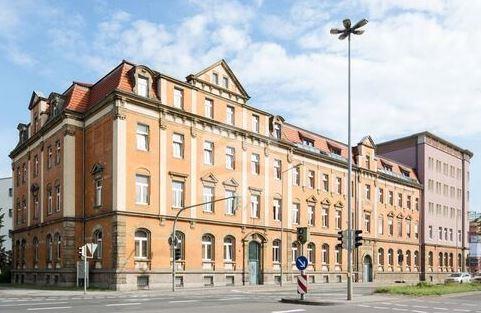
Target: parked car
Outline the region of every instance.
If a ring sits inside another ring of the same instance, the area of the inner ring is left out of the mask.
[[[481,283],[481,273],[476,273],[472,279],[472,282]]]
[[[471,276],[470,274],[465,272],[460,272],[462,273],[454,273],[450,275],[445,279],[445,283],[467,283],[471,282]]]

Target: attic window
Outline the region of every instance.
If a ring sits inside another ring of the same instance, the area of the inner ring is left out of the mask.
[[[281,137],[281,125],[278,123],[274,123],[273,132],[274,137],[278,139],[282,138]]]
[[[401,174],[405,177],[410,177],[409,171],[406,170],[402,168],[400,168]]]
[[[226,89],[230,88],[229,87],[229,82],[228,78],[224,76],[223,79],[223,87]]]
[[[213,83],[217,85],[219,84],[219,78],[217,73],[212,73],[212,83]]]
[[[329,146],[330,152],[337,155],[341,155],[341,149],[338,148],[333,146]]]
[[[146,97],[148,96],[148,78],[139,75],[137,83],[138,83],[137,93],[141,96]]]
[[[392,166],[386,163],[382,163],[383,167],[384,170],[392,172]]]
[[[302,138],[302,144],[307,146],[314,147],[314,140],[309,139],[305,138]]]

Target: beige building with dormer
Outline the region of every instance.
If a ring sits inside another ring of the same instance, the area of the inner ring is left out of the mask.
[[[294,258],[302,253],[295,236],[297,226],[309,226],[311,236],[303,251],[310,261],[308,271],[310,283],[344,281],[346,274],[346,252],[338,245],[337,232],[347,227],[346,201],[347,185],[347,145],[288,123],[282,117],[257,109],[249,103],[249,96],[225,61],[222,60],[182,81],[143,66],[124,61],[94,84],[74,82],[65,92],[47,97],[34,93],[30,102],[31,123],[19,125],[19,144],[11,153],[14,182],[14,283],[75,285],[78,246],[94,241],[99,247],[90,263],[92,283],[98,286],[121,289],[168,287],[171,282],[171,252],[168,240],[172,230],[173,218],[180,208],[215,200],[219,202],[194,207],[182,213],[176,227],[179,238],[176,285],[181,286],[217,286],[251,284],[275,284],[281,281],[295,282]],[[354,226],[363,230],[364,243],[354,254],[355,280],[360,281],[417,281],[422,271],[420,240],[420,200],[423,188],[412,168],[376,154],[376,146],[370,137],[365,137],[353,148]],[[229,197],[240,196],[238,203]]]

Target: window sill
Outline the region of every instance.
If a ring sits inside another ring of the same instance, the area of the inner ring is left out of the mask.
[[[140,206],[149,206],[149,203],[140,203],[136,202],[135,205]]]

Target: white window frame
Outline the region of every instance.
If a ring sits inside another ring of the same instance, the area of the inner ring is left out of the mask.
[[[250,198],[251,210],[251,218],[259,218],[260,216],[260,195],[256,194],[252,194]]]
[[[142,76],[138,76],[137,83],[137,94],[140,96],[144,97],[148,97],[149,89],[149,79],[146,77]]]
[[[149,136],[150,130],[148,125],[141,123],[137,123],[136,128],[136,144],[137,150],[144,151],[149,151]],[[141,129],[141,128],[145,128],[146,129]]]
[[[172,208],[178,209],[183,208],[184,204],[185,183],[183,181],[177,180],[173,180],[172,183]]]
[[[184,155],[184,135],[182,134],[177,133],[173,133],[172,138],[172,145],[173,143],[172,150],[173,156],[174,158],[183,159]]]
[[[252,131],[256,133],[259,133],[260,125],[260,119],[259,115],[254,114],[253,113],[251,122],[252,124]]]
[[[212,119],[214,116],[214,114],[213,109],[214,111],[213,104],[213,100],[208,98],[205,98],[204,103],[204,116]]]
[[[295,224],[299,224],[300,222],[300,203],[295,202],[293,203],[292,204],[292,223]]]
[[[307,209],[308,221],[308,225],[310,226],[314,226],[315,224],[315,205],[311,204],[308,204]]]
[[[143,237],[139,237],[135,234],[134,240],[136,249],[135,250],[135,259],[147,259],[149,254],[149,243],[148,245],[149,238],[149,234],[146,232],[142,230],[137,230],[136,233],[141,232],[145,234],[147,236]],[[145,248],[145,256],[144,253],[144,246]]]
[[[150,177],[146,175],[138,174],[136,174],[136,204],[143,205],[147,205],[149,204],[150,192]],[[146,179],[147,182],[143,182],[138,180],[141,179]]]
[[[225,197],[230,199],[227,199],[226,201],[225,214],[230,215],[235,215],[235,209],[236,211],[235,204],[236,202],[234,198],[230,198],[228,197],[232,197],[235,196],[235,192],[231,190],[226,190],[225,195]]]
[[[228,105],[226,109],[226,123],[230,125],[234,125],[235,123],[235,107]]]
[[[251,156],[251,173],[254,175],[259,175],[260,173],[260,155],[256,153],[252,153]]]
[[[204,141],[203,149],[204,153],[204,164],[209,165],[213,165],[214,163],[214,143],[209,141]]]
[[[101,178],[95,180],[95,200],[94,198],[95,203],[94,203],[96,207],[102,206],[102,193],[103,183]]]
[[[175,108],[182,109],[184,108],[184,90],[176,87],[174,87],[173,95],[174,97],[174,101],[173,105]]]
[[[226,157],[226,169],[234,170],[235,168],[235,148],[233,147],[227,146],[225,151]]]
[[[283,200],[274,198],[273,201],[273,220],[276,221],[281,221],[282,217],[281,215],[282,213],[282,201]]]
[[[213,213],[214,211],[214,203],[212,203],[213,200],[214,202],[215,194],[215,188],[210,186],[204,186],[203,189],[203,202],[205,202],[205,204],[203,206],[203,211],[209,213]],[[207,203],[207,202],[211,202],[211,203]]]

